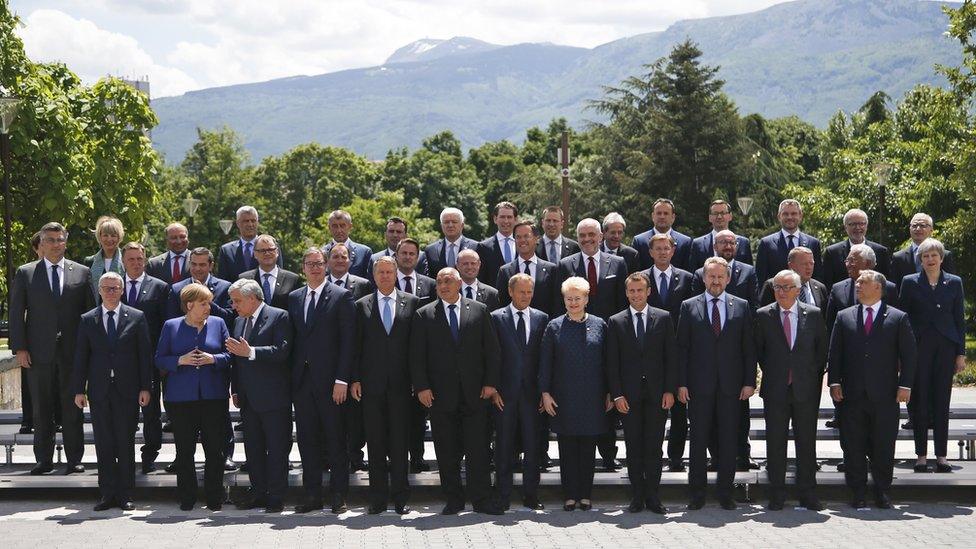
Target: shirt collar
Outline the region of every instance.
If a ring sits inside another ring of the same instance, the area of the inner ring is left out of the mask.
[[[209,287],[209,285],[213,275],[212,274],[208,274],[208,276],[201,283],[204,285]],[[191,278],[192,282],[196,282],[196,280]]]
[[[793,232],[792,233],[788,231],[784,228],[781,228],[781,233],[784,239],[789,239],[787,238],[791,235],[797,238],[798,239],[800,232],[798,228]]]
[[[665,234],[671,237],[673,229],[671,228],[664,232],[659,231],[656,227],[653,228],[654,234]]]
[[[403,273],[403,272],[398,269],[397,274],[398,280],[402,280],[408,276],[411,277],[412,282],[417,280],[416,271],[414,271],[408,275]]]
[[[143,283],[147,275],[146,275],[145,271],[138,277],[133,279],[126,274],[125,277],[127,285],[131,285],[130,281],[134,280],[140,285]]]
[[[396,295],[397,292],[395,286],[394,288],[389,295],[383,294],[381,290],[376,290],[377,299],[381,301],[385,297],[389,297],[393,301],[395,301],[397,296]]]
[[[561,246],[562,242],[562,237],[561,235],[554,239],[550,239],[548,236],[544,235],[544,242],[547,247],[549,243],[550,242],[554,242],[557,246]]]
[[[241,246],[245,246],[244,245],[249,243],[253,245],[256,239],[256,235],[255,237],[249,240],[244,239],[243,237],[239,237],[239,242]]]
[[[510,239],[513,243],[514,241],[514,235],[505,236],[499,231],[500,232],[496,232],[496,238],[500,243],[504,242],[506,238]]]
[[[476,294],[478,290],[478,286],[479,282],[476,278],[476,280],[470,284],[468,284],[462,281],[462,286],[461,290],[462,296],[464,292],[465,292],[466,288],[471,287],[473,292]]]
[[[252,318],[252,323],[258,318],[262,310],[265,306],[265,304],[263,301],[259,301],[258,307],[255,310],[248,318]]]
[[[446,237],[444,237],[445,243],[448,245],[455,245],[460,246],[461,243],[464,237],[462,233],[461,235],[458,236],[457,240],[453,241],[450,240]]]
[[[644,308],[640,310],[638,310],[634,309],[632,305],[628,307],[630,308],[631,315],[635,315],[638,313],[642,313],[645,319],[647,318],[647,314],[649,306],[649,305],[645,304]]]
[[[345,274],[339,277],[334,277],[334,276],[330,274],[327,278],[328,279],[333,283],[340,281],[342,281],[345,286],[349,274],[347,271]]]
[[[666,270],[662,271],[658,269],[655,264],[652,268],[655,280],[652,282],[657,282],[660,278],[660,274],[664,273],[669,280],[672,276],[673,272],[673,267],[670,263]]]
[[[515,307],[514,303],[510,303],[509,307],[511,312],[512,316],[517,319],[517,312],[523,312],[523,318],[529,317],[530,307],[526,307],[526,308],[520,311]]]
[[[56,264],[52,263],[45,257],[44,260],[47,270],[50,271],[52,266]],[[57,264],[62,272],[64,271],[65,262],[65,258],[62,258]]]
[[[799,311],[799,299],[796,299],[792,307],[788,309],[782,309],[777,303],[777,307],[779,310],[781,315],[785,310],[789,310],[793,315],[797,315]]]
[[[517,258],[518,265],[524,267],[524,262],[527,261],[531,262],[535,266],[537,266],[540,260],[534,253],[528,260],[524,259],[519,255]]]
[[[318,294],[320,295],[322,290],[327,283],[328,285],[328,280],[327,278],[323,280],[323,281],[319,286],[315,287],[308,286],[309,290],[310,291],[314,291]]]
[[[272,278],[278,279],[279,269],[276,265],[270,272],[266,272],[260,267],[258,267],[258,272],[260,279],[266,274],[270,274]]]
[[[600,263],[601,257],[602,252],[598,249],[596,253],[589,257],[586,253],[581,251],[581,253],[584,259],[584,266],[588,266],[588,258],[592,257],[596,263]]]
[[[727,300],[727,292],[723,292],[717,298],[721,304],[725,304]],[[712,300],[716,298],[706,291],[705,294],[706,301],[709,303],[712,303]]]
[[[121,306],[121,302],[117,305],[115,309],[108,309],[104,302],[100,305],[102,315],[104,316],[107,312],[111,311],[115,311],[117,312]]]
[[[874,315],[876,316],[879,311],[881,304],[881,299],[873,304],[869,305],[863,305],[862,303],[862,306],[865,310],[865,315],[867,309],[871,309],[872,310]]]

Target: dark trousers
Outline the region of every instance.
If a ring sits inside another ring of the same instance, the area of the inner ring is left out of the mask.
[[[364,454],[363,449],[366,445],[366,437],[364,429],[364,421],[362,403],[349,397],[343,405],[344,411],[343,416],[345,423],[345,428],[347,439],[347,446],[348,460],[351,462],[361,462],[364,458]]]
[[[812,495],[816,485],[816,436],[819,407],[819,399],[815,396],[801,402],[796,399],[793,389],[789,386],[785,400],[772,402],[764,399],[764,411],[767,439],[767,474],[769,479],[771,496],[783,497],[785,489],[785,477],[787,458],[787,448],[790,425],[792,421],[797,466],[796,489],[798,496],[802,498]]]
[[[485,503],[491,497],[490,476],[485,435],[487,428],[487,404],[480,400],[475,405],[468,405],[462,402],[453,409],[438,408],[436,402],[430,413],[432,430],[441,486],[449,504],[464,505],[465,493],[462,487],[460,468],[462,455],[465,459],[466,469],[467,492],[472,502],[476,505]]]
[[[408,439],[408,446],[410,462],[419,462],[424,460],[426,424],[429,410],[420,403],[418,399],[414,396],[412,399],[412,403],[409,414]]]
[[[617,453],[616,438],[616,431],[617,427],[620,423],[620,415],[614,410],[610,410],[607,414],[610,427],[607,433],[597,436],[597,449],[605,465],[607,465],[616,458]]]
[[[662,449],[667,411],[661,407],[661,397],[656,395],[652,399],[645,384],[642,388],[640,398],[628,402],[630,409],[628,413],[622,415],[627,457],[627,469],[634,499],[657,499],[661,476]]]
[[[234,432],[229,407],[227,407],[224,414],[223,448],[225,459],[233,459],[235,442]],[[244,403],[241,403],[243,409]]]
[[[405,504],[409,498],[407,434],[414,400],[408,389],[403,391],[388,391],[377,394],[366,393],[363,397],[361,403],[367,446],[370,458],[368,463],[369,481],[369,498],[372,503],[385,506],[391,499],[396,504]]]
[[[671,420],[668,432],[668,442],[667,453],[670,462],[677,463],[681,461],[684,455],[688,433],[688,409],[687,405],[681,403],[676,400],[674,405],[670,410],[670,416]]]
[[[521,439],[523,455],[523,499],[535,497],[540,479],[540,468],[538,444],[539,421],[538,402],[539,398],[535,395],[523,391],[516,397],[505,399],[504,409],[491,408],[496,430],[495,455],[496,473],[496,485],[503,504],[510,500],[513,487],[513,471],[516,458],[516,440]]]
[[[750,405],[748,400],[740,400],[740,409],[738,413],[738,422],[736,434],[736,460],[742,460],[749,459],[751,455],[751,447],[749,439],[749,433],[751,426],[751,414]],[[709,443],[709,455],[715,458],[717,454],[717,432],[713,430]]]
[[[330,471],[330,492],[344,498],[348,491],[348,460],[345,446],[346,442],[342,417],[342,408],[332,400],[331,391],[317,393],[306,384],[299,388],[295,395],[295,403],[297,439],[302,462],[302,475],[305,494],[308,500],[321,501],[323,473],[322,457],[327,450]]]
[[[223,478],[224,452],[223,448],[226,411],[228,404],[226,399],[210,399],[204,400],[177,402],[167,402],[167,413],[172,422],[176,453],[177,489],[178,499],[181,504],[192,504],[196,502],[198,484],[194,462],[194,457],[198,434],[205,452],[204,485],[205,497],[208,504],[221,503],[224,497]]]
[[[913,405],[913,417],[915,449],[917,455],[927,455],[928,428],[933,430],[935,456],[940,457],[947,457],[949,411],[953,378],[955,371],[956,345],[933,329],[926,329],[918,339],[918,360],[915,381],[910,400]]]
[[[74,403],[74,395],[70,389],[72,368],[63,364],[34,362],[28,370],[29,383],[32,390],[32,405],[34,425],[33,444],[35,460],[38,464],[52,464],[55,445],[55,432],[56,410],[61,409],[62,438],[67,464],[80,464],[84,455],[83,421],[83,412]]]
[[[33,418],[33,408],[29,378],[29,369],[21,367],[20,372],[22,414],[21,425],[32,429],[34,423]],[[56,425],[61,425],[61,406],[54,406],[54,420]],[[59,402],[59,387],[55,385],[52,389],[52,396],[55,402]]]
[[[557,435],[560,463],[560,479],[565,500],[578,500],[591,498],[594,475],[595,451],[598,436],[594,435],[561,435]]]
[[[288,464],[288,456],[291,440],[291,407],[259,412],[246,405],[242,410],[244,421],[244,444],[252,493],[257,497],[267,496],[278,502],[282,501],[287,490]]]
[[[719,498],[731,497],[735,471],[736,449],[741,407],[738,395],[726,395],[718,393],[712,395],[700,394],[692,394],[689,403],[689,416],[691,431],[689,485],[693,497],[704,497],[707,481],[706,453],[708,444],[714,430],[718,434],[716,467],[718,472],[716,487]]]
[[[549,459],[550,434],[548,414],[540,413],[539,427],[540,426],[538,441],[538,452],[540,467],[542,462]]]
[[[151,463],[155,461],[161,448],[162,442],[161,404],[160,400],[161,390],[158,370],[153,367],[153,384],[150,393],[150,402],[142,410],[144,444],[141,448],[141,462],[146,463]]]
[[[90,407],[95,444],[98,472],[98,485],[103,500],[130,501],[135,479],[134,434],[138,409],[138,395],[123,396],[113,384],[105,398],[90,401]]]
[[[871,472],[876,492],[886,492],[890,489],[893,473],[895,443],[899,427],[899,405],[893,395],[891,399],[876,403],[869,400],[866,395],[845,395],[845,399],[841,402],[842,414],[841,428],[845,439],[844,459],[846,467],[845,476],[846,482],[856,497],[860,498],[864,496],[867,480],[867,459],[870,455]]]

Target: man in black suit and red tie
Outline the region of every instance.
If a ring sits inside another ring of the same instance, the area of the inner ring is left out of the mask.
[[[562,258],[579,252],[580,250],[578,242],[562,234],[565,224],[565,218],[563,210],[558,206],[549,206],[543,210],[542,223],[544,234],[537,244],[536,255],[541,258],[557,265]]]
[[[397,279],[397,289],[417,297],[421,300],[421,306],[431,302],[436,296],[436,285],[433,279],[422,274],[416,270],[420,252],[419,243],[411,238],[406,238],[397,243],[396,254],[396,261],[398,266]]]
[[[832,287],[836,283],[843,280],[847,277],[847,270],[845,266],[845,261],[853,244],[865,244],[874,250],[876,257],[876,270],[887,277],[890,266],[891,254],[887,247],[866,239],[868,227],[868,215],[862,210],[854,208],[847,211],[843,218],[843,225],[848,238],[843,241],[830,245],[824,250],[823,265],[823,282],[828,287]]]
[[[439,470],[441,486],[448,501],[441,514],[455,515],[464,509],[466,494],[471,498],[475,512],[498,515],[503,511],[492,498],[487,453],[487,400],[496,395],[499,378],[499,345],[486,306],[460,295],[461,277],[455,268],[444,268],[437,276],[437,300],[421,308],[415,313],[411,327],[410,361],[412,383],[418,399],[430,411],[432,431]],[[466,487],[462,488],[460,467],[462,455],[466,458]]]
[[[497,204],[494,208],[492,219],[498,229],[497,233],[487,238],[479,243],[476,250],[481,260],[482,264],[478,279],[488,285],[496,284],[499,269],[516,258],[515,242],[512,233],[514,226],[518,221],[518,208],[513,203],[505,201]]]
[[[716,466],[718,473],[716,488],[722,509],[731,510],[738,508],[731,494],[735,474],[737,436],[741,401],[751,398],[756,386],[756,367],[752,314],[747,301],[731,295],[725,291],[730,276],[728,263],[720,257],[707,258],[704,267],[706,290],[703,294],[685,301],[682,305],[677,332],[679,352],[679,378],[678,399],[688,405],[691,425],[691,454],[689,480],[691,495],[688,510],[698,510],[704,506],[706,483],[706,451],[713,429],[718,431]]]
[[[842,409],[841,428],[846,444],[844,449],[846,469],[845,480],[852,493],[852,507],[865,508],[868,466],[866,462],[869,454],[876,506],[883,509],[891,509],[890,491],[893,475],[895,442],[897,437],[900,403],[907,403],[911,397],[917,358],[916,342],[907,314],[881,300],[886,282],[884,274],[866,269],[860,273],[856,286],[858,305],[845,309],[838,314],[830,339],[828,381],[832,398]]]
[[[788,433],[792,422],[797,460],[796,488],[801,506],[816,511],[824,509],[815,494],[817,465],[816,460],[816,430],[823,375],[825,371],[828,337],[822,312],[814,306],[800,301],[801,276],[793,270],[783,270],[772,279],[776,302],[761,308],[756,312],[756,353],[763,376],[760,394],[763,400],[767,434],[767,471],[770,483],[769,510],[781,510],[784,504]]]
[[[803,217],[802,207],[796,199],[785,199],[779,204],[777,217],[781,226],[779,230],[761,239],[757,250],[755,266],[758,281],[766,281],[780,271],[788,268],[788,253],[795,247],[802,246],[812,250],[816,262],[813,277],[823,282],[822,275],[821,254],[821,242],[816,238],[799,230]],[[825,283],[829,290],[830,285]]]
[[[650,290],[650,280],[644,272],[638,272],[627,276],[627,296],[631,307],[609,318],[606,360],[609,388],[617,411],[622,415],[627,453],[627,468],[633,494],[628,510],[636,513],[646,508],[657,514],[667,514],[658,494],[661,475],[662,446],[667,415],[674,403],[678,380],[675,330],[667,311],[649,306],[647,300]]]
[[[167,251],[162,254],[150,258],[147,264],[146,270],[148,274],[171,285],[186,279],[190,276],[188,246],[188,233],[186,227],[180,223],[175,222],[168,225],[165,229]]]

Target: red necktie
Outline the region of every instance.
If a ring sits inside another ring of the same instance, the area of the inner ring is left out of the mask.
[[[865,335],[870,335],[872,329],[873,321],[873,308],[867,308],[867,317],[864,323],[864,329]]]
[[[589,264],[587,268],[587,278],[589,283],[590,289],[590,298],[595,297],[597,293],[598,282],[595,263],[593,257],[589,257]]]
[[[181,256],[179,255],[173,255],[172,258],[173,269],[172,278],[172,282],[175,283],[180,281],[182,277],[181,276],[180,260]]]
[[[719,298],[713,298],[712,301],[713,306],[712,309],[712,316],[711,323],[713,331],[716,336],[719,336],[722,328],[721,323],[720,313],[718,307]]]

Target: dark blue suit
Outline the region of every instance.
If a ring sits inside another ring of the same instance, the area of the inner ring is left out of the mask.
[[[491,313],[491,319],[498,337],[501,355],[500,383],[498,389],[504,404],[503,410],[492,407],[497,436],[495,450],[496,472],[496,483],[503,505],[509,501],[512,490],[512,475],[516,441],[520,434],[524,454],[523,471],[523,499],[535,498],[540,478],[539,451],[538,447],[541,419],[538,407],[541,395],[538,386],[539,351],[542,337],[549,320],[548,314],[530,307],[525,310],[524,321],[528,331],[528,341],[518,339],[516,329],[516,318],[509,306]]]
[[[258,262],[253,256],[253,246],[254,242],[252,240],[252,252],[250,260],[245,264],[244,250],[240,238],[221,245],[218,253],[217,268],[216,275],[220,278],[230,281],[236,281],[239,277],[241,273],[258,267]],[[279,268],[283,268],[283,254],[280,247],[277,262]]]
[[[852,245],[849,238],[829,246],[824,250],[823,259],[823,277],[821,281],[829,287],[848,277],[845,261],[849,254]],[[888,278],[890,269],[891,253],[885,246],[866,239],[863,243],[869,246],[875,252],[876,264],[873,270],[880,272]]]
[[[758,280],[765,281],[775,276],[779,271],[788,269],[788,257],[789,249],[787,240],[783,235],[783,231],[779,230],[761,239],[757,250],[755,266]],[[800,231],[794,243],[794,247],[800,246],[809,248],[813,253],[815,264],[813,278],[824,282],[822,277],[821,242],[816,238]]]
[[[844,452],[845,478],[856,499],[862,499],[866,490],[867,474],[866,456],[871,455],[871,471],[876,493],[887,493],[891,486],[893,470],[895,443],[898,431],[899,405],[896,399],[898,387],[913,387],[917,358],[917,350],[908,315],[882,301],[869,335],[865,335],[863,305],[846,308],[838,314],[832,331],[829,350],[828,385],[841,385],[844,399],[840,402],[842,436],[845,442]]]
[[[536,258],[533,298],[530,306],[549,315],[557,308],[555,304],[562,301],[559,285],[561,281],[558,273],[557,265],[541,259]],[[499,307],[504,307],[511,303],[511,298],[508,287],[509,281],[514,275],[524,271],[524,263],[522,258],[504,265],[499,271],[498,278],[494,287],[498,290]]]
[[[245,357],[233,356],[232,383],[234,393],[239,395],[244,419],[245,447],[253,496],[280,503],[287,489],[288,454],[291,444],[291,406],[289,354],[291,349],[293,331],[287,311],[264,305],[252,323],[252,328],[246,338],[255,355],[253,361]],[[246,318],[236,318],[232,337],[239,340],[245,336]]]
[[[327,448],[330,467],[330,489],[334,497],[344,497],[348,489],[348,467],[344,429],[340,407],[331,399],[336,381],[351,382],[355,322],[355,309],[351,293],[332,284],[325,284],[316,299],[316,308],[310,322],[306,323],[306,296],[310,292],[307,285],[289,294],[289,314],[295,330],[295,339],[292,356],[292,389],[296,415],[297,438],[303,466],[303,483],[306,499],[320,504],[322,496],[322,453]]]
[[[689,268],[697,269],[703,266],[706,259],[715,255],[713,235],[710,231],[709,233],[696,238],[692,241],[689,264]],[[749,239],[744,236],[736,235],[737,246],[735,260],[749,265],[753,265],[753,258]]]
[[[95,439],[99,486],[102,500],[123,502],[131,500],[135,472],[134,449],[134,434],[136,426],[139,392],[151,389],[152,351],[145,316],[135,308],[120,304],[115,312],[116,336],[114,341],[110,340],[103,322],[103,308],[99,306],[83,314],[79,325],[72,380],[73,394],[88,393]]]
[[[426,274],[432,278],[436,278],[437,273],[443,268],[447,266],[447,244],[446,239],[442,238],[427,246],[424,252],[427,260],[427,270]],[[464,249],[476,250],[478,242],[462,235],[457,242],[458,247],[455,253],[455,261],[457,253]]]
[[[349,258],[350,264],[348,272],[360,277],[370,279],[369,273],[371,265],[371,260],[373,253],[369,247],[355,242],[348,238],[345,244],[349,252]],[[331,241],[322,247],[325,257],[328,258],[334,243]]]
[[[758,307],[758,281],[755,268],[751,265],[743,263],[736,260],[732,263],[730,280],[726,288],[726,292],[730,294],[745,300],[749,303],[750,310],[754,312]],[[694,275],[693,292],[695,295],[705,292],[705,284],[703,278],[703,267],[696,270]]]
[[[928,428],[933,428],[936,456],[947,456],[948,416],[956,356],[965,355],[965,309],[963,286],[961,278],[943,271],[938,282],[934,288],[930,285],[924,272],[905,276],[902,282],[899,303],[909,316],[918,347],[918,362],[910,409],[912,413],[917,455],[926,455]]]
[[[478,275],[478,279],[485,284],[493,287],[497,283],[499,270],[506,262],[504,258],[504,254],[497,233],[490,236],[477,244],[476,250],[481,260],[481,268]],[[514,234],[511,237],[511,260],[517,258],[517,251],[514,240]]]
[[[692,238],[677,231],[672,228],[671,235],[677,244],[671,263],[678,268],[685,270],[690,270],[690,259]],[[656,234],[653,228],[635,236],[631,245],[634,248],[638,251],[639,269],[648,269],[652,267],[654,262],[650,255],[649,247],[650,239]]]
[[[225,280],[211,275],[207,280],[206,285],[214,295],[211,305],[211,315],[219,317],[227,324],[232,324],[236,314],[232,308],[230,303],[229,290],[231,283]],[[186,278],[171,286],[166,312],[166,320],[180,317],[186,314],[181,310],[180,293],[183,288],[194,282],[192,278]]]
[[[828,334],[832,331],[834,323],[839,312],[849,307],[857,304],[857,300],[854,281],[853,279],[848,278],[833,285],[830,289],[830,294],[828,298],[825,315],[827,324]],[[887,304],[898,307],[899,303],[897,286],[889,280],[886,285],[883,299]]]
[[[381,257],[389,256],[395,258],[395,253],[390,253],[390,249],[385,249],[371,255],[368,268],[368,276],[363,277],[372,282],[373,280],[373,276],[372,272],[374,263]],[[423,250],[421,250],[418,259],[415,271],[426,276],[430,276],[428,272],[428,261],[427,256]]]

